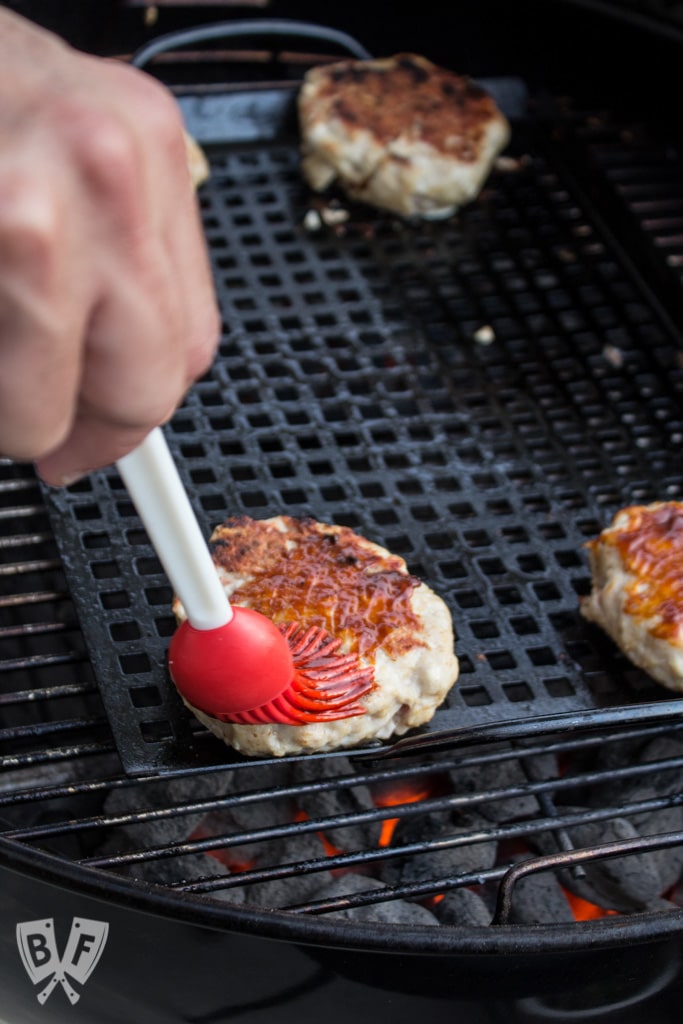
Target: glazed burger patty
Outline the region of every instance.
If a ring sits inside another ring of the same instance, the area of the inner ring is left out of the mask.
[[[683,690],[683,502],[657,502],[647,506],[629,506],[618,512],[610,526],[588,544],[592,582],[592,594],[581,599],[581,612],[587,619],[600,625],[612,638],[634,664],[643,669],[662,685],[673,690]]]
[[[406,53],[383,59],[363,61],[349,59],[311,69],[305,76],[298,98],[303,176],[314,190],[323,191],[335,181],[353,198],[410,217],[443,218],[478,195],[495,159],[510,139],[509,124],[490,95],[469,79],[439,67],[422,56]]]
[[[197,717],[221,739],[243,753],[280,755],[345,748],[403,733],[429,721],[458,676],[451,616],[447,606],[428,586],[409,574],[404,560],[344,527],[284,516],[259,521],[243,516],[231,518],[215,529],[210,540],[212,556],[228,597],[233,604],[253,608],[280,625],[296,622],[307,628],[317,625],[341,641],[340,652],[356,654],[359,664],[374,669],[374,686],[359,700],[364,713],[332,721],[299,725],[272,724],[237,724],[220,720],[188,704]],[[173,608],[179,622],[186,616],[177,597]]]

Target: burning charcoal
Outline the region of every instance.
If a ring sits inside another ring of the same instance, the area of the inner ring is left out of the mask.
[[[455,794],[470,794],[513,787],[527,787],[529,783],[528,777],[519,761],[506,759],[489,763],[458,767],[450,773]],[[476,809],[483,816],[491,821],[497,822],[517,820],[535,816],[539,814],[539,805],[535,795],[526,793],[501,799],[491,799],[485,802],[477,802]]]
[[[364,785],[343,785],[330,790],[302,793],[296,798],[300,808],[311,819],[322,817],[342,817],[347,814],[375,810],[375,804],[368,787]],[[368,847],[375,847],[378,843],[381,830],[381,820],[358,824],[354,824],[329,830],[328,838],[334,846],[349,852]],[[296,767],[296,780],[300,782],[319,781],[354,774],[348,758],[333,759],[313,759],[308,762],[300,762]]]
[[[242,889],[244,902],[251,905],[271,909],[284,909],[309,901],[320,888],[321,880],[332,877],[329,872],[319,873],[314,874],[300,873],[294,876],[245,885]]]
[[[434,905],[434,914],[442,925],[480,926],[488,926],[491,921],[491,913],[486,904],[477,893],[467,888],[460,888],[447,891],[442,900]]]
[[[294,806],[289,798],[276,799],[278,790],[289,784],[291,776],[291,766],[287,764],[245,766],[235,773],[233,788],[234,794],[265,791],[265,799],[261,801],[234,804],[230,809],[230,816],[235,825],[247,830],[270,826],[278,822],[291,821],[294,815]]]
[[[210,785],[205,776],[190,775],[179,777],[167,778],[134,788],[124,788],[112,790],[105,799],[104,810],[107,815],[120,815],[160,811],[162,816],[139,823],[124,824],[121,829],[136,848],[166,845],[186,839],[202,822],[207,812],[181,813],[184,807],[222,795],[229,783],[223,780],[222,787],[212,777]],[[163,816],[163,811],[170,811],[169,815]]]
[[[682,778],[680,768],[654,769],[646,775],[633,779],[617,780],[609,787],[602,787],[591,796],[590,801],[593,806],[603,806],[607,803],[623,805],[679,794],[682,788]],[[631,822],[641,835],[654,835],[683,830],[683,806],[677,803],[670,807],[628,816]],[[666,891],[676,883],[683,871],[683,847],[679,846],[650,852],[657,866],[662,880],[662,891]],[[683,743],[672,737],[663,736],[656,738],[636,753],[635,763],[655,762],[683,756]]]
[[[186,856],[157,859],[140,862],[129,866],[126,873],[135,878],[161,885],[194,881],[201,878],[228,874],[227,868],[215,858],[204,854],[192,854]]]
[[[404,885],[417,884],[451,876],[483,871],[493,866],[496,859],[497,845],[495,841],[474,841],[463,846],[445,846],[439,845],[454,836],[474,836],[491,827],[489,822],[477,815],[458,816],[456,824],[437,813],[405,819],[397,825],[391,844],[396,847],[418,843],[423,844],[423,849],[408,856],[383,862],[380,872],[381,877],[386,884]]]
[[[571,870],[562,871],[559,875],[563,885],[573,893],[601,907],[626,912],[649,909],[660,896],[664,888],[656,859],[648,852],[640,852],[635,855],[601,859],[584,863],[585,878],[575,878]],[[589,821],[569,827],[567,831],[577,849],[623,840],[639,838],[639,834],[632,824],[623,817],[600,822]],[[542,853],[556,852],[557,848],[551,832],[532,838]]]
[[[512,923],[535,924],[557,923],[574,920],[574,915],[561,885],[555,875],[548,871],[543,871],[518,880],[513,889],[512,904],[510,919]]]
[[[244,900],[253,905],[276,908],[283,908],[306,902],[314,891],[320,888],[324,881],[332,877],[329,872],[296,870],[296,866],[311,860],[325,861],[326,850],[322,839],[314,833],[302,833],[282,836],[270,843],[262,844],[253,866],[258,870],[274,866],[293,866],[293,874],[287,877],[252,883],[244,883]]]
[[[335,921],[344,920],[378,922],[409,925],[415,924],[424,925],[437,925],[438,921],[432,912],[423,906],[397,899],[356,907],[349,907],[334,912],[331,918]],[[337,878],[314,893],[314,900],[329,899],[374,890],[380,890],[386,888],[379,882],[371,878],[350,874]]]
[[[628,820],[641,836],[650,836],[683,830],[683,806],[675,805],[663,809],[628,816]],[[683,871],[683,847],[679,845],[658,850],[651,850],[648,855],[656,866],[660,878],[662,894],[676,884]],[[663,795],[655,787],[643,786],[629,790],[628,802],[636,802],[655,799]]]
[[[661,796],[677,794],[683,789],[681,768],[677,767],[652,769],[645,774],[632,779],[610,779],[609,783],[595,789],[591,802],[596,806],[610,804],[630,802],[630,793],[634,787],[650,786]],[[675,738],[668,736],[660,736],[643,746],[635,746],[632,740],[629,744],[608,744],[600,752],[597,759],[598,767],[610,769],[632,764],[645,764],[651,762],[683,757],[683,743]]]
[[[558,760],[556,754],[546,754],[544,753],[524,758],[524,768],[529,779],[533,781],[538,781],[554,779],[558,778],[559,772]]]

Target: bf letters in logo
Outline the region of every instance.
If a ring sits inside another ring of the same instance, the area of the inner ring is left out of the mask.
[[[108,923],[74,916],[64,953],[60,959],[57,948],[54,924],[54,919],[50,918],[18,923],[16,930],[18,948],[24,967],[34,985],[42,986],[37,994],[38,1001],[43,1005],[59,983],[73,1005],[79,1000],[81,994],[74,989],[72,980],[83,986],[99,961],[107,940],[109,927]]]

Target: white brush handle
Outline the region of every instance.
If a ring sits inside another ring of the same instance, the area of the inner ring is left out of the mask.
[[[166,573],[187,614],[190,624],[197,629],[206,630],[220,627],[231,621],[233,614],[176,466],[161,429],[155,428],[137,449],[118,460],[117,467]]]

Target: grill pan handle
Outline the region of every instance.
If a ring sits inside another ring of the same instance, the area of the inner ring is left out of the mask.
[[[132,65],[141,69],[146,67],[155,57],[172,49],[222,39],[259,35],[298,37],[336,44],[346,50],[353,56],[362,60],[370,59],[372,55],[352,36],[342,31],[329,27],[292,19],[254,19],[232,22],[220,22],[189,29],[182,29],[162,35],[139,49],[133,56],[131,60]]]

